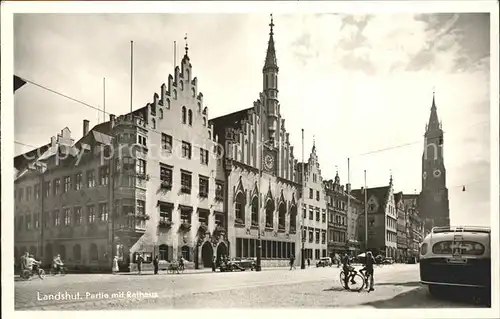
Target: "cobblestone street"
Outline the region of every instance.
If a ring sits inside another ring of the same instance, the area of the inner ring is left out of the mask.
[[[340,269],[336,268],[311,268],[304,271],[283,269],[265,269],[261,272],[213,273],[192,272],[179,275],[126,274],[120,275],[73,275],[48,277],[44,280],[15,281],[15,309],[20,310],[51,310],[116,309],[167,309],[253,307],[251,308],[302,307],[362,307],[385,308],[410,308],[474,307],[475,303],[466,303],[448,300],[435,300],[430,297],[426,288],[420,285],[419,280],[418,265],[400,265],[396,264],[375,269],[376,288],[374,292],[349,292],[342,289],[338,278]],[[59,294],[73,298],[65,300],[45,300]]]

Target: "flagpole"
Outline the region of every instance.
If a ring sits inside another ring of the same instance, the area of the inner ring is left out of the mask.
[[[106,80],[107,79],[103,78],[103,122],[106,122],[106,90]]]
[[[132,113],[133,105],[133,41],[131,41],[131,57],[130,55],[131,60],[130,67],[131,67],[130,71],[130,113]]]
[[[348,168],[347,172],[348,176],[347,189],[347,211],[348,217],[349,219],[350,203],[350,160],[348,157],[348,164],[347,168]],[[348,242],[352,239],[350,238],[348,238],[347,241]]]
[[[304,147],[304,129],[302,129],[302,158],[301,181],[302,205],[302,209],[301,213],[302,217],[301,240],[302,241],[301,252],[301,269],[305,269],[305,238],[304,234],[305,226],[304,211],[303,213],[305,198],[305,189],[304,185],[305,181],[305,176]]]
[[[368,213],[367,200],[367,193],[368,191],[366,181],[366,170],[364,170],[364,182],[365,186],[364,197],[365,218],[365,252],[369,251],[368,250],[368,216],[367,211]]]
[[[258,164],[258,196],[257,200],[258,222],[258,231],[257,254],[257,258],[255,270],[257,271],[261,271],[261,254],[262,246],[261,248],[262,243],[261,238],[261,183],[262,174],[263,154],[263,124],[264,126],[262,114],[263,105],[259,105],[259,119],[260,141],[260,153],[258,157],[262,160]]]

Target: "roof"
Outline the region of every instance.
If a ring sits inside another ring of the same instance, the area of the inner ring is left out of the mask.
[[[382,187],[372,188],[368,188],[367,191],[367,199],[368,199],[373,196],[375,196],[379,203],[379,210],[375,213],[383,213],[385,210],[385,208],[387,196],[390,191],[390,186],[384,186]],[[364,201],[364,194],[361,189],[354,189],[356,190],[351,190],[351,195],[361,201]]]
[[[210,122],[213,122],[215,126],[228,127],[239,129],[241,126],[241,122],[246,119],[248,119],[248,114],[252,109],[253,111],[253,107],[251,107],[242,110],[225,115],[211,119]]]

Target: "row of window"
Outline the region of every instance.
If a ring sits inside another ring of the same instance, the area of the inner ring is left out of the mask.
[[[63,261],[69,261],[78,262],[82,261],[82,250],[80,244],[75,244],[72,249],[72,254],[68,255],[66,251],[66,246],[62,245],[57,246],[55,250],[52,244],[46,244],[44,251],[44,262],[51,262],[53,257],[58,254],[60,255]],[[102,252],[104,253],[100,254],[97,246],[95,243],[91,243],[89,247],[88,254],[88,258],[90,262],[97,262],[100,260],[108,260],[106,255],[104,254],[105,248],[101,247]],[[15,247],[14,252],[15,257],[18,258],[26,252],[28,252],[33,255],[37,259],[42,256],[38,256],[38,252],[37,247],[31,246],[28,248],[23,246],[18,249],[18,247]],[[16,262],[20,262],[20,261],[16,259]]]
[[[235,208],[235,212],[236,222],[243,224],[245,223],[245,214],[246,216],[245,207],[245,196],[241,191],[236,195]],[[275,209],[273,201],[267,201],[265,211],[265,215],[266,227],[272,228],[274,219],[274,211]],[[258,199],[255,195],[251,201],[251,219],[252,225],[256,226],[259,225],[259,210]],[[278,209],[278,225],[279,229],[285,229],[286,211],[286,206],[282,202]],[[295,205],[290,210],[290,228],[294,230],[296,229],[296,220],[297,215]]]
[[[386,231],[386,241],[391,242],[397,242],[397,233],[392,232],[390,231]]]
[[[314,190],[311,188],[309,188],[309,198],[312,199],[314,198]],[[320,201],[320,191],[317,190],[316,193],[316,200],[319,201]]]
[[[396,229],[397,227],[397,220],[392,218],[387,217],[386,220],[386,227],[389,228]]]
[[[340,242],[338,243],[343,243],[347,242],[347,234],[346,232],[336,231],[331,229],[329,232],[329,241]]]
[[[309,220],[314,220],[314,216],[315,218],[316,216],[315,220],[318,222],[326,223],[327,222],[326,217],[326,209],[321,209],[321,220],[320,217],[320,208],[309,205]],[[307,218],[307,214],[305,205],[304,204],[303,211],[303,218],[305,219]]]
[[[170,188],[173,184],[173,167],[165,164],[160,164],[160,178],[163,188]],[[181,169],[181,193],[191,194],[192,184],[192,173],[188,171]],[[208,197],[209,191],[209,178],[203,175],[199,175],[199,197]],[[223,196],[223,183],[216,180],[216,186],[215,193],[216,199],[222,200]]]
[[[318,249],[314,249],[314,259],[319,259],[322,257],[327,257],[327,250],[325,249],[322,250]],[[305,249],[305,253],[304,254],[306,259],[313,259],[313,249]]]
[[[326,244],[326,230],[317,229],[311,228],[307,228],[307,227],[303,229],[302,238],[304,239],[308,238],[308,242],[311,243],[315,242],[316,244],[320,244],[320,237],[321,235],[321,244]],[[314,239],[314,235],[315,233],[315,237]],[[308,237],[307,235],[308,232]]]
[[[289,259],[291,255],[295,256],[296,252],[295,249],[295,243],[293,242],[278,241],[266,240],[261,240],[261,259]],[[257,253],[258,239],[236,238],[236,257],[244,258],[249,257],[256,257]]]
[[[43,194],[45,198],[49,197],[51,195],[56,196],[74,190],[80,190],[84,188],[83,172],[79,172],[72,176],[65,176],[62,180],[58,178],[51,181],[44,181]],[[103,166],[98,169],[98,180],[96,180],[95,170],[88,170],[86,173],[86,180],[85,186],[88,188],[96,187],[97,182],[99,186],[106,186],[109,182],[109,166]],[[15,198],[19,201],[35,199],[40,199],[40,184],[36,184],[33,186],[26,186],[26,195],[24,198],[24,188],[18,188],[15,192]]]

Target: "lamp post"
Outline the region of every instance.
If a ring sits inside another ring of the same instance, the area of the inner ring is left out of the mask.
[[[302,242],[301,245],[301,269],[305,269],[305,238],[304,234],[305,226],[304,211],[303,213],[305,198],[305,189],[304,185],[305,181],[305,176],[304,147],[304,129],[302,129],[302,159],[301,180],[301,185],[302,191],[301,189],[302,199],[302,213],[301,211],[302,217],[301,239]]]

